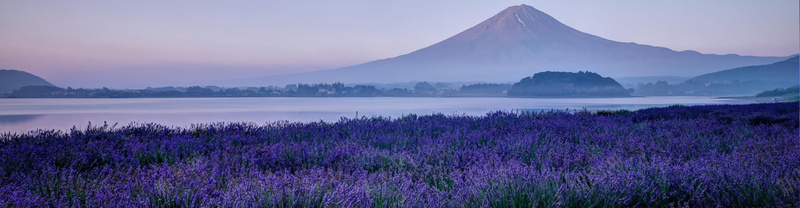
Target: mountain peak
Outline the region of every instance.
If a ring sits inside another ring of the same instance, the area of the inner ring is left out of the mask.
[[[525,4],[519,4],[521,5],[516,5],[508,7],[500,12],[501,13],[508,11],[517,12],[517,11],[526,12],[532,12],[530,11],[537,12],[541,12],[533,7]]]
[[[529,5],[521,4],[522,5],[512,6],[505,9],[496,15],[495,14],[496,20],[515,20],[523,27],[528,27],[528,25],[549,26],[567,27],[559,22],[552,17],[541,11]]]
[[[520,4],[522,5],[514,6],[507,8],[505,12],[510,13],[505,17],[510,17],[511,15],[510,14],[513,13],[513,17],[519,22],[522,27],[527,27],[526,21],[525,21],[519,16],[522,15],[523,17],[528,17],[533,16],[531,13],[531,9],[535,10],[535,8],[529,6],[524,4]],[[528,20],[527,18],[525,19]]]
[[[563,24],[549,15],[529,5],[522,4],[509,7],[505,9],[488,19],[471,28],[451,37],[451,41],[461,42],[490,41],[494,44],[503,42],[511,44],[518,43],[522,40],[530,40],[543,39],[547,40],[568,38],[583,33]]]
[[[519,4],[521,5],[510,6],[499,13],[510,12],[528,13],[532,14],[539,13],[544,14],[544,13],[537,9],[531,6],[525,4]]]

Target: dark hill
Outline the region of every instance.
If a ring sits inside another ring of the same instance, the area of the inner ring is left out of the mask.
[[[2,69],[0,72],[0,94],[5,93],[10,93],[15,90],[19,89],[25,86],[54,86],[54,85],[43,79],[37,76],[23,71],[13,70],[8,70]]]
[[[579,72],[575,73],[569,72],[552,72],[548,71],[534,74],[533,76],[524,78],[519,82],[515,83],[508,92],[508,96],[513,97],[624,97],[631,96],[629,92],[613,79],[608,77],[603,77],[596,73],[590,72]]]

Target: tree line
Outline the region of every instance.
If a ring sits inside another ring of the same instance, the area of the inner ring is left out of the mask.
[[[338,82],[331,84],[326,83],[310,84],[290,84],[283,87],[270,86],[266,87],[244,87],[226,88],[215,86],[167,87],[139,89],[120,89],[98,88],[94,89],[78,88],[63,88],[52,86],[26,86],[12,92],[0,96],[10,98],[147,98],[170,97],[460,97],[481,96],[502,97],[511,86],[510,84],[478,84],[464,85],[459,88],[453,88],[441,83],[432,84],[428,82],[419,82],[412,88],[378,88],[372,85],[347,85]]]

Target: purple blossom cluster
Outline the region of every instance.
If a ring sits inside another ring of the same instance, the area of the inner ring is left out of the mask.
[[[337,122],[290,123],[279,122],[263,125],[248,123],[221,123],[197,125],[190,128],[178,128],[149,123],[118,127],[105,125],[67,131],[40,130],[24,134],[7,134],[0,136],[0,207],[606,207],[798,207],[800,200],[800,157],[798,145],[798,103],[685,106],[628,111],[580,112],[495,112],[482,116],[446,115],[410,115],[397,118],[343,118]]]

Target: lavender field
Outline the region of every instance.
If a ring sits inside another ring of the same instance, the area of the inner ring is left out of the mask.
[[[494,112],[483,116],[431,115],[409,115],[397,118],[365,117],[353,119],[343,118],[337,122],[277,123],[262,125],[247,123],[224,123],[197,125],[191,128],[180,128],[149,124],[91,126],[66,132],[41,130],[24,134],[7,134],[0,136],[0,207],[402,207],[683,207],[798,207],[800,200],[800,156],[798,144],[798,103],[773,104],[678,106],[630,111],[571,112]]]

